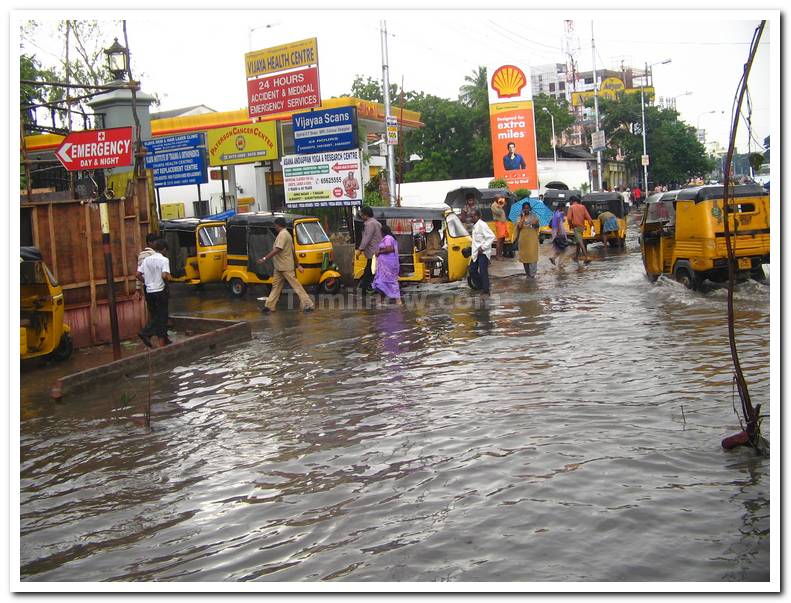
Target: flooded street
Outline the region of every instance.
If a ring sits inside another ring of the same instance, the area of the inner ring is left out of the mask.
[[[653,285],[645,278],[633,225],[625,252],[602,258],[600,246],[591,246],[596,262],[579,271],[570,260],[557,270],[542,256],[537,282],[527,282],[516,260],[496,264],[488,306],[463,283],[407,290],[407,307],[347,308],[348,296],[311,314],[283,310],[269,317],[260,313],[255,291],[235,301],[219,286],[173,300],[171,313],[251,320],[253,340],[209,353],[187,365],[158,367],[151,380],[153,429],[149,432],[130,418],[143,409],[149,385],[147,374],[55,404],[44,396],[21,393],[21,576],[30,581],[250,581],[763,581],[769,579],[769,461],[746,449],[723,451],[720,439],[739,430],[726,327],[726,290],[694,293],[665,278]],[[737,342],[753,400],[769,412],[769,285],[746,281],[736,288]]]

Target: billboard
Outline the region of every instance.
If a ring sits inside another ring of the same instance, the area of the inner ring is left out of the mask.
[[[248,114],[250,118],[260,117],[285,112],[315,107],[321,104],[320,96],[318,66],[313,66],[286,73],[280,73],[256,79],[252,79],[247,81],[248,103]]]
[[[357,133],[357,123],[355,107],[340,107],[342,108],[329,109],[296,114],[292,118],[292,126],[296,153],[301,154],[353,149],[358,146]]]
[[[317,37],[304,40],[297,41],[261,50],[253,51],[245,54],[246,78],[252,78],[311,65],[318,64]]]
[[[505,179],[510,190],[521,188],[535,189],[539,187],[534,111],[529,68],[524,68],[511,64],[491,66],[487,67],[492,151],[495,179]]]
[[[188,134],[171,136],[149,140],[143,142],[147,152],[145,158],[145,167],[153,172],[155,187],[165,187],[198,184],[203,184],[208,181],[207,177],[205,155],[205,134],[201,133]]]
[[[124,166],[129,166],[133,164],[133,131],[132,126],[99,130],[89,130],[70,132],[64,139],[56,150],[56,157],[66,170],[74,171],[113,168]]]
[[[251,124],[220,128],[214,128],[206,130],[208,159],[211,166],[234,165],[274,159],[278,159],[278,151],[275,121]]]
[[[286,205],[291,208],[350,206],[360,205],[362,201],[362,173],[359,148],[345,151],[285,156],[281,159]]]

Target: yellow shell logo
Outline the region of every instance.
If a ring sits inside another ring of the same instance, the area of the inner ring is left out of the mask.
[[[524,72],[516,66],[510,65],[505,65],[498,68],[493,75],[491,82],[492,87],[498,94],[499,98],[506,98],[519,96],[526,83],[526,78]]]

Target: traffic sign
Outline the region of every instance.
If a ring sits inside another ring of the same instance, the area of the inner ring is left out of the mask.
[[[398,122],[396,117],[392,116],[387,116],[386,119],[387,141],[387,145],[398,145]]]
[[[605,134],[604,131],[598,130],[592,133],[592,146],[593,152],[597,152],[606,150]]]
[[[648,166],[649,164],[649,155],[645,154],[643,155],[641,155],[641,165],[644,166]]]
[[[64,139],[56,151],[56,156],[66,170],[73,171],[116,168],[133,165],[132,127],[122,127],[100,130],[88,130],[72,132]]]

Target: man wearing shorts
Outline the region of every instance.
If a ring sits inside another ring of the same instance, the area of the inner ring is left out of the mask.
[[[580,203],[580,198],[576,195],[570,196],[570,206],[567,211],[566,219],[573,234],[573,238],[576,244],[577,248],[575,256],[575,261],[579,260],[580,251],[585,255],[584,265],[587,265],[591,263],[583,238],[583,234],[586,224],[593,226],[593,221],[586,207]]]

